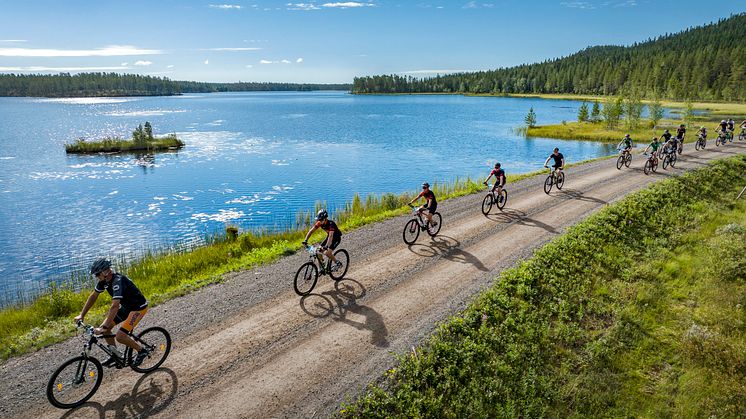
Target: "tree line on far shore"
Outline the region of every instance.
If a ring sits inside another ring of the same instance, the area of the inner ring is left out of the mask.
[[[257,82],[217,83],[182,81],[176,81],[161,77],[146,76],[134,74],[100,73],[81,73],[77,74],[62,73],[53,75],[31,74],[27,75],[17,74],[0,74],[0,96],[27,97],[100,97],[123,96],[165,96],[187,93],[237,92],[254,91],[303,91],[326,90],[351,90],[351,84],[308,84]]]
[[[708,25],[689,29],[676,34],[670,34],[627,47],[617,46],[600,46],[588,48],[570,56],[539,63],[479,72],[459,73],[428,78],[394,75],[383,75],[354,78],[352,93],[454,93],[477,94],[552,94],[616,95],[625,92],[633,92],[646,98],[659,97],[680,100],[746,101],[746,12]]]

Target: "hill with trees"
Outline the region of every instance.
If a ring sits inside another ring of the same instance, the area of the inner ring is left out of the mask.
[[[612,95],[631,91],[643,97],[659,97],[680,100],[686,100],[746,101],[746,12],[708,25],[688,29],[675,34],[668,34],[629,46],[595,46],[565,57],[539,63],[479,72],[458,73],[428,78],[419,78],[394,75],[385,75],[354,78],[352,93],[433,93],[496,94],[563,94]]]
[[[174,81],[167,78],[146,76],[135,74],[97,73],[81,73],[77,74],[62,73],[53,75],[32,74],[28,75],[12,74],[0,74],[0,96],[35,97],[100,97],[123,96],[165,96],[186,93],[236,92],[251,91],[301,91],[324,90],[350,90],[351,84],[307,84],[258,82],[214,83],[183,81]]]

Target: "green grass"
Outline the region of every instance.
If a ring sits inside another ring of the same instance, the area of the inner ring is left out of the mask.
[[[177,138],[175,134],[171,134],[163,137],[157,137],[153,139],[139,142],[132,140],[126,140],[119,138],[106,138],[94,141],[87,141],[80,139],[73,143],[65,144],[66,153],[87,153],[110,152],[156,151],[182,148],[185,144]]]
[[[398,365],[387,373],[379,385],[372,385],[360,399],[343,406],[340,415],[346,417],[705,417],[732,417],[746,414],[746,276],[746,202],[733,202],[746,180],[746,156],[715,162],[704,168],[656,184],[598,212],[536,252],[532,258],[502,274],[461,313],[444,322],[420,349],[400,356]]]

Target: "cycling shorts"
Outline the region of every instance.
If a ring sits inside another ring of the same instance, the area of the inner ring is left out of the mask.
[[[115,323],[120,324],[121,322],[120,330],[124,330],[131,333],[134,328],[140,321],[144,316],[148,310],[148,306],[141,310],[131,311],[122,306],[121,306],[115,317]]]
[[[561,167],[563,166],[555,164],[551,166],[553,167],[552,168],[556,170],[560,168]]]
[[[342,236],[342,234],[337,231],[333,234],[327,236],[327,238],[324,242],[324,248],[328,248],[334,250],[340,244]],[[328,242],[331,240],[331,243]]]
[[[431,204],[432,205],[425,207],[428,211],[430,214],[434,214],[436,212],[437,208],[437,202],[432,202],[431,200]]]

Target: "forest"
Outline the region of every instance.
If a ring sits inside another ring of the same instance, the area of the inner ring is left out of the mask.
[[[475,94],[567,94],[614,95],[626,92],[648,98],[662,98],[680,100],[745,101],[746,95],[746,12],[708,25],[687,29],[678,33],[665,35],[629,46],[593,46],[569,56],[537,63],[486,71],[450,74],[428,78],[394,75],[382,75],[354,78],[352,93],[452,93]]]

